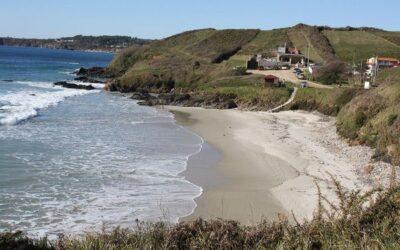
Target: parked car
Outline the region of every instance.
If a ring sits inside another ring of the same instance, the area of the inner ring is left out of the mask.
[[[307,88],[308,86],[308,82],[307,81],[304,81],[300,82],[301,89],[302,88]]]
[[[293,73],[298,74],[303,73],[303,71],[301,69],[297,68],[295,68],[293,72]]]
[[[302,74],[297,74],[297,76],[296,74],[297,78],[302,80],[306,79],[304,75]]]

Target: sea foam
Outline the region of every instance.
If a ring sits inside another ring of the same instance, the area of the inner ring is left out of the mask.
[[[0,93],[0,103],[4,103],[0,107],[0,125],[14,125],[24,120],[37,116],[39,110],[47,108],[56,105],[60,102],[69,97],[94,93],[84,90],[66,89],[59,87],[52,87],[52,84],[47,82],[31,82],[27,81],[18,83],[25,84],[36,88],[31,90],[26,90],[14,92]]]

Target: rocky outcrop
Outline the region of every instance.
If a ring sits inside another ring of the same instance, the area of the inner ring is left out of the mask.
[[[232,109],[238,107],[235,101],[236,96],[231,94],[223,94],[201,95],[179,94],[171,93],[155,94],[151,94],[145,91],[137,91],[139,92],[134,92],[131,98],[139,101],[138,104],[147,106],[164,105],[182,106],[191,107],[199,107],[219,109]]]
[[[52,84],[55,86],[60,86],[66,88],[74,89],[89,90],[94,90],[95,88],[91,85],[82,85],[71,83],[69,83],[65,81],[59,81],[61,82],[56,82]]]
[[[97,67],[93,67],[91,68],[81,68],[73,73],[77,75],[78,76],[92,77],[99,78],[111,78],[116,77],[116,74],[111,70],[107,68]]]
[[[75,78],[74,79],[74,80],[83,82],[88,83],[106,83],[103,81],[91,78],[89,78],[85,76],[80,76]]]

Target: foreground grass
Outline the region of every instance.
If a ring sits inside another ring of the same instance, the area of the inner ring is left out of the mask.
[[[341,185],[334,180],[337,195],[339,200],[337,204],[333,204],[320,194],[318,210],[313,219],[302,223],[291,224],[284,218],[275,222],[269,222],[265,221],[255,226],[244,226],[234,221],[220,220],[205,221],[201,219],[191,222],[185,222],[175,225],[163,223],[146,224],[138,223],[135,230],[117,228],[109,232],[103,231],[98,233],[88,234],[81,238],[62,236],[56,241],[50,242],[46,239],[30,239],[19,232],[0,234],[0,249],[400,249],[400,187],[393,178],[390,186],[384,189],[375,189],[363,194],[358,191],[345,191]]]

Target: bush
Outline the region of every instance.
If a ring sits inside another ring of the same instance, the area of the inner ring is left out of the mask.
[[[343,62],[339,61],[334,61],[330,63],[317,70],[314,76],[317,80],[318,81],[324,84],[334,84],[338,83],[343,79],[345,78],[347,69],[346,70],[346,66]]]

